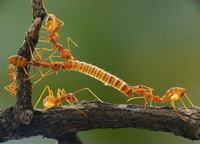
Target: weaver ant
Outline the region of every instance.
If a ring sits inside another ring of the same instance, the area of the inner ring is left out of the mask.
[[[28,64],[28,63],[27,59],[19,55],[13,55],[9,57],[8,58],[9,65],[8,70],[8,75],[10,80],[10,84],[4,87],[5,90],[9,91],[12,96],[15,96],[16,94],[16,90],[17,88],[15,80],[16,81],[15,69],[14,71],[15,67],[22,68],[23,68],[24,71],[27,76],[28,76],[28,74],[25,68]]]
[[[178,114],[175,104],[175,100],[176,101],[180,100],[182,104],[186,110],[188,109],[184,102],[183,103],[182,97],[185,96],[191,105],[192,107],[196,108],[200,108],[200,107],[195,106],[186,94],[186,89],[179,87],[173,87],[167,90],[165,94],[165,95],[161,96],[163,97],[155,96],[153,94],[153,89],[149,88],[149,89],[145,87],[141,86],[136,86],[136,93],[144,96],[138,97],[129,98],[127,101],[130,101],[134,99],[140,98],[144,98],[145,102],[145,107],[148,101],[150,101],[150,106],[152,106],[151,104],[152,102],[159,103],[165,103],[170,102],[170,104],[171,104],[173,108],[176,112]]]
[[[59,37],[60,37],[58,33],[57,32],[62,26],[63,28],[64,22],[59,19],[53,14],[49,14],[46,9],[45,10],[48,15],[46,19],[46,26],[42,26],[42,28],[44,28],[46,32],[51,33],[47,36],[47,40],[45,37],[44,40],[40,40],[38,41],[44,42],[51,43],[53,48],[54,48],[54,52],[49,56],[55,55],[53,54],[57,51],[60,51],[60,57],[66,59],[74,59],[74,58],[71,53],[70,50],[70,42],[71,42],[77,47],[78,45],[69,37],[67,37],[67,41],[68,49],[64,49],[64,47],[60,44],[58,42]],[[44,4],[43,7],[45,8]]]

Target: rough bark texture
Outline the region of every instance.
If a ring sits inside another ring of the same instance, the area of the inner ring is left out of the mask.
[[[15,105],[10,107],[3,111],[0,111],[0,142],[2,142],[13,139],[19,139],[25,137],[29,137],[38,135],[42,135],[49,138],[57,139],[60,144],[82,144],[76,134],[78,131],[82,131],[100,128],[143,128],[158,131],[164,131],[173,133],[176,135],[195,140],[200,140],[200,110],[192,109],[187,111],[183,109],[178,109],[179,115],[170,108],[155,108],[149,107],[145,108],[139,105],[130,105],[102,103],[93,101],[91,102],[84,101],[74,106],[68,106],[60,108],[56,108],[47,110],[34,110],[31,103],[32,89],[30,80],[27,80],[27,75],[23,69],[18,68],[17,79],[20,84],[17,94],[17,101]],[[26,58],[30,61],[31,57],[29,47],[34,51],[34,48],[38,41],[40,28],[43,20],[46,15],[42,4],[42,0],[32,0],[33,10],[33,22],[29,29],[25,35],[25,39],[23,45],[18,52],[18,54]],[[27,66],[26,69],[28,71]]]

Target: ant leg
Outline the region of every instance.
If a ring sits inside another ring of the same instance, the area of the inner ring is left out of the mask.
[[[16,92],[15,89],[16,91],[16,86],[14,82],[13,84],[11,83],[3,88],[5,89],[5,90],[9,92],[11,96],[16,96]],[[13,89],[10,88],[13,87]]]
[[[144,100],[144,104],[145,102],[144,107],[146,108],[148,104],[147,100],[146,99],[145,97]]]
[[[40,40],[42,39],[38,40],[40,42],[49,43],[49,41],[47,40]]]
[[[3,88],[8,91],[9,91],[10,95],[12,96],[16,96],[16,86],[15,82],[13,83],[11,83],[5,87]]]
[[[178,115],[180,115],[177,110],[175,105],[174,101],[172,101],[170,102],[173,108]]]
[[[9,84],[5,86],[4,85],[4,89],[7,91],[11,91],[9,89],[10,84]]]
[[[145,98],[142,96],[140,97],[133,97],[128,99],[127,102],[128,102],[135,99],[139,99],[143,98],[141,99]]]
[[[59,106],[63,106],[62,99],[59,99],[63,96],[62,95],[66,94],[64,93],[63,92],[59,87],[57,90],[57,97],[58,101],[57,105]],[[70,101],[66,100],[70,105],[71,105]]]
[[[40,70],[39,69],[41,77],[37,80],[34,82],[33,83],[34,85],[40,81],[46,76],[53,74],[55,72],[51,73],[50,74],[51,70],[50,70],[45,73],[44,73]]]
[[[54,57],[54,55],[57,51],[57,49],[53,50],[53,51],[48,57],[43,60],[43,61],[47,61],[46,60],[50,59],[51,62],[53,62],[52,57]]]
[[[46,35],[47,31],[40,30],[41,33],[45,33]]]
[[[46,30],[47,28],[45,26],[41,25],[42,28]]]
[[[85,90],[88,90],[96,99],[102,103],[104,102],[93,92],[93,91],[86,87],[86,88],[81,89],[73,93],[75,94]]]
[[[56,17],[56,21],[59,22],[60,25],[58,26],[61,27],[64,25],[64,22],[57,18]]]
[[[154,91],[154,89],[150,87],[143,85],[135,85],[138,86],[148,89],[152,91]]]
[[[185,109],[188,110],[188,109],[183,100],[182,99],[181,97],[180,100]]]
[[[42,98],[46,90],[48,90],[49,95],[50,93],[50,88],[48,84],[43,90],[38,99],[34,106],[34,110],[35,109]]]
[[[199,109],[200,107],[194,105],[187,95],[185,93],[185,96],[191,105],[192,107],[197,108]]]
[[[70,41],[72,43],[77,47],[78,47],[78,43],[77,45],[70,37],[67,37],[67,44],[69,51],[70,49]]]
[[[26,69],[25,68],[24,66],[23,69],[26,75],[28,76],[28,73]]]
[[[144,99],[144,106],[146,109],[146,106],[148,103],[145,97],[143,96],[139,96],[141,97],[136,97],[130,98],[126,101],[128,102],[135,99]]]
[[[152,99],[150,102],[150,107],[154,107],[152,104]]]
[[[86,113],[85,113],[81,110],[75,107],[73,107],[74,109],[78,111],[86,117],[87,117]],[[72,104],[72,106],[73,106],[73,105]]]
[[[40,76],[40,78],[34,82],[33,83],[34,85],[43,79],[45,75],[44,74],[39,68]]]

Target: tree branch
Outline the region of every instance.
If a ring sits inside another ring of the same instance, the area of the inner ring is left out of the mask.
[[[187,111],[183,109],[178,109],[179,115],[170,108],[155,108],[149,107],[145,108],[139,105],[132,105],[114,104],[93,102],[81,102],[77,105],[51,109],[47,110],[34,110],[31,103],[32,89],[30,80],[27,80],[27,75],[24,70],[18,67],[17,80],[20,85],[17,94],[17,101],[15,105],[3,111],[0,111],[0,142],[2,142],[13,139],[17,139],[39,135],[42,135],[49,138],[57,139],[60,144],[81,144],[81,142],[76,135],[77,132],[82,131],[100,128],[143,128],[158,131],[164,131],[173,133],[176,135],[195,140],[200,140],[200,110],[191,109]],[[32,0],[33,12],[33,22],[26,34],[23,45],[18,52],[18,55],[25,57],[29,61],[31,60],[30,47],[33,51],[38,41],[40,28],[43,20],[46,14],[42,4],[42,0]],[[29,71],[28,67],[26,67],[26,71]]]

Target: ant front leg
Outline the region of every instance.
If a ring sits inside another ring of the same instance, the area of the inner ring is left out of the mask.
[[[85,88],[83,88],[75,92],[74,93],[74,94],[78,93],[82,91],[88,90],[99,102],[103,103],[103,101],[91,90],[87,87]]]
[[[200,109],[200,107],[194,105],[188,96],[185,94],[185,96],[191,105],[192,107]]]
[[[70,37],[67,37],[67,44],[69,51],[70,49],[70,41],[72,43],[77,47],[78,47],[78,43],[77,45]]]
[[[148,103],[145,97],[143,96],[139,96],[141,97],[133,97],[128,99],[127,102],[128,102],[135,99],[144,99],[144,105],[145,109],[147,104],[148,106]]]
[[[176,108],[175,103],[176,102],[172,101],[170,102],[173,108],[177,114],[177,115],[181,116],[178,112]]]
[[[39,69],[40,74],[40,78],[34,82],[33,83],[34,85],[41,81],[45,76],[48,76],[53,74],[55,73],[51,70],[48,70],[48,71],[44,73]]]
[[[47,87],[46,85],[39,97],[34,106],[34,110],[35,109],[41,100],[43,96],[47,89],[49,96],[51,93],[50,92],[50,88],[48,84]]]

